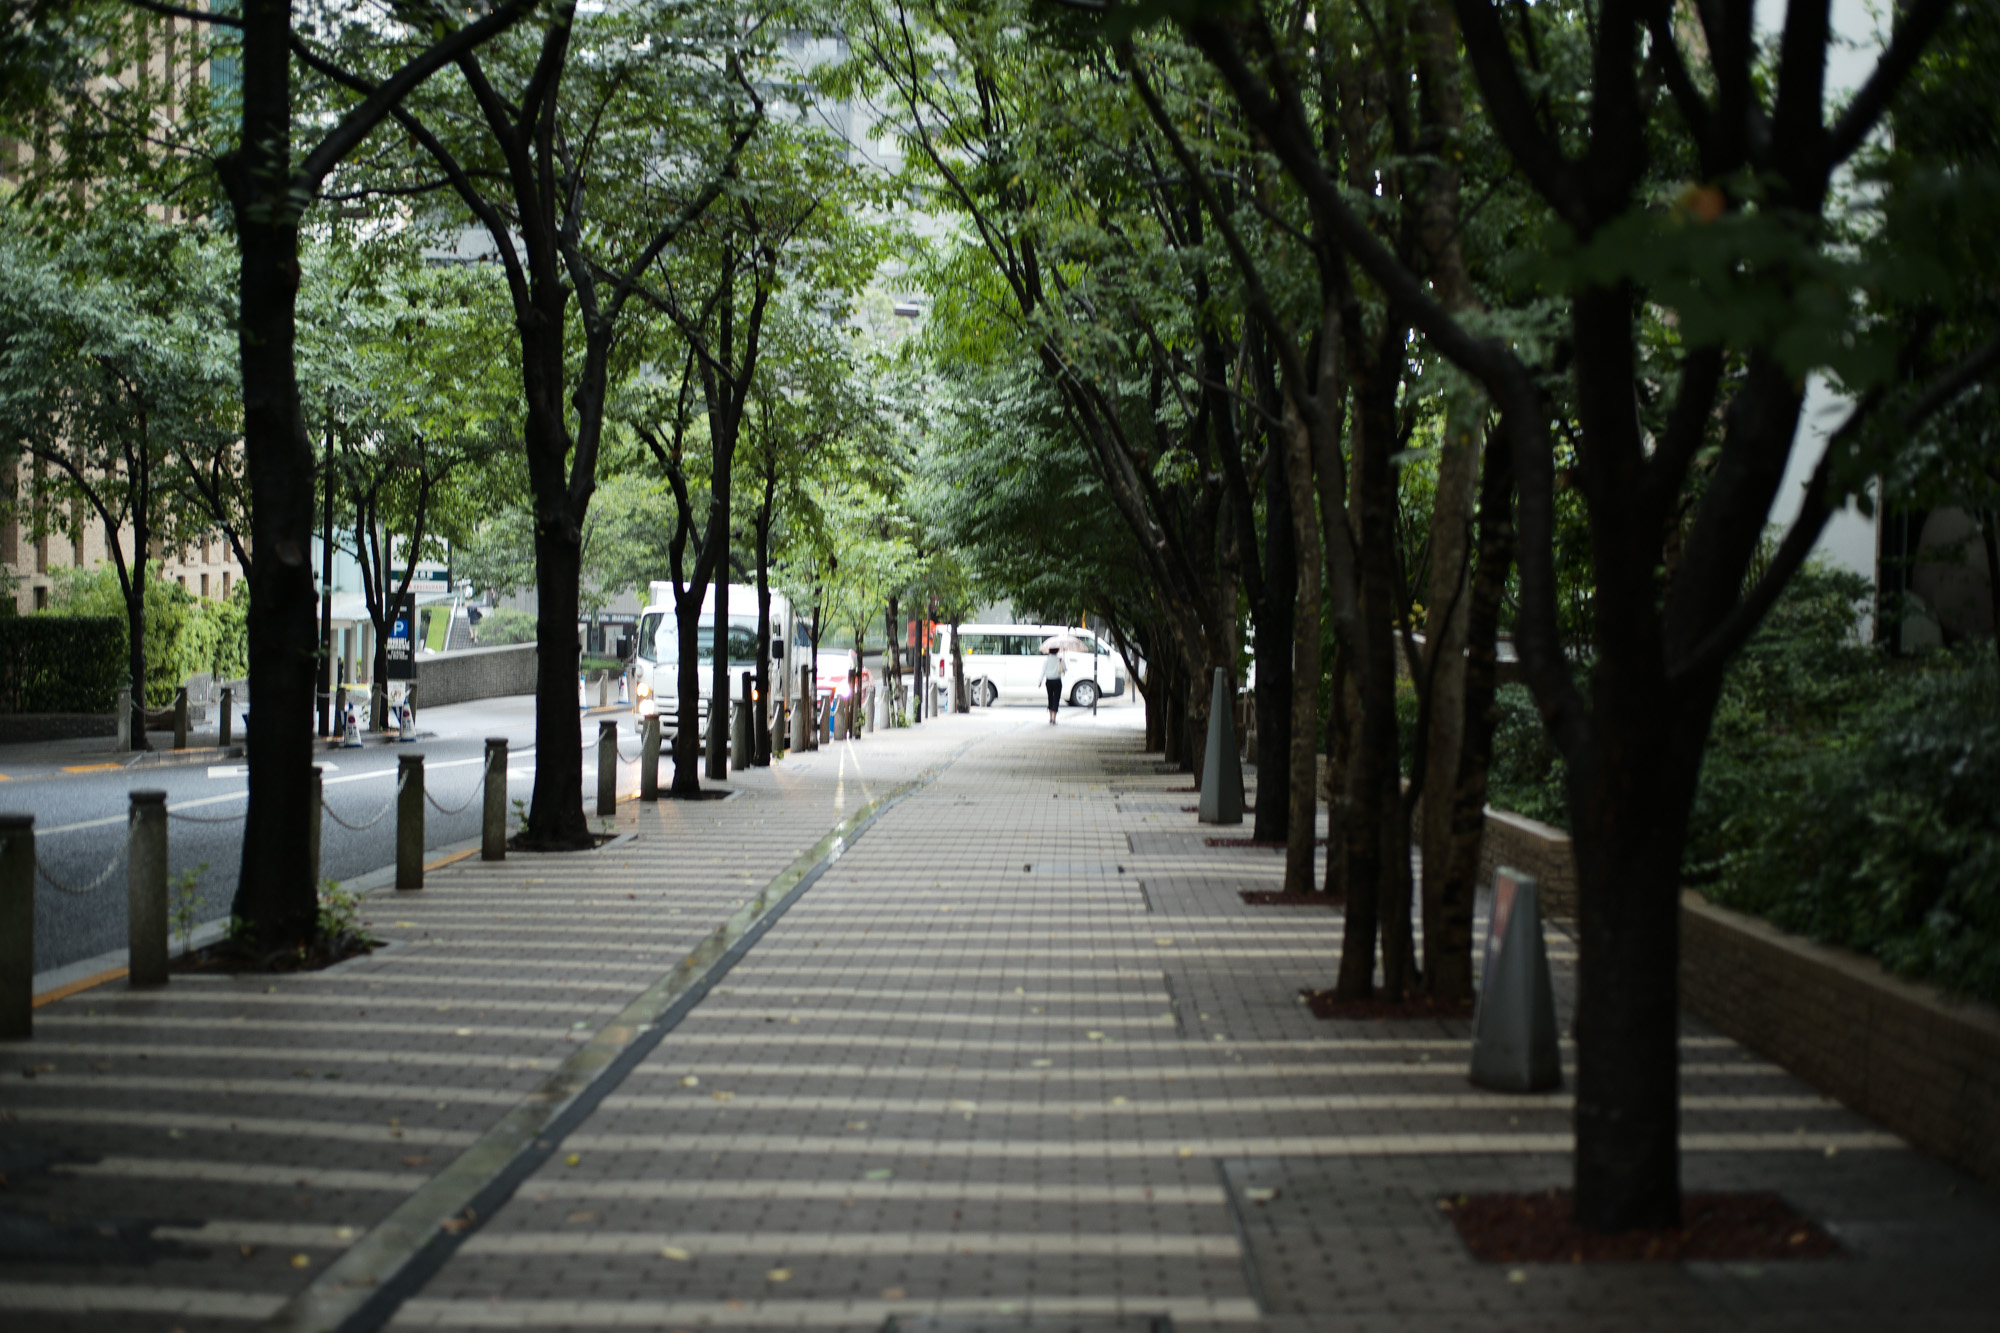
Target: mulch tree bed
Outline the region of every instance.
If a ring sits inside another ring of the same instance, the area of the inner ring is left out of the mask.
[[[1199,805],[1180,806],[1181,813],[1199,813]],[[1247,804],[1243,806],[1243,813],[1248,814],[1253,814],[1256,810],[1255,804]]]
[[[169,959],[169,973],[220,975],[283,973],[320,971],[345,961],[371,953],[383,942],[361,929],[343,931],[330,939],[322,935],[308,950],[260,951],[238,940],[224,939]]]
[[[1474,1014],[1472,1000],[1448,1002],[1426,994],[1411,995],[1394,1001],[1378,996],[1349,999],[1337,998],[1332,989],[1318,991],[1304,990],[1300,992],[1314,1016],[1323,1020],[1469,1019]]]
[[[1572,1194],[1564,1188],[1529,1193],[1497,1193],[1439,1199],[1438,1208],[1447,1214],[1477,1260],[1496,1263],[1556,1263],[1726,1261],[1763,1261],[1824,1258],[1841,1253],[1837,1242],[1816,1224],[1800,1215],[1776,1194],[1767,1192],[1684,1194],[1680,1228],[1637,1230],[1605,1235],[1582,1231],[1572,1220]]]
[[[1284,841],[1258,840],[1249,838],[1210,837],[1203,839],[1207,847],[1231,848],[1247,848],[1284,850],[1287,845]],[[1319,838],[1315,840],[1315,847],[1324,847],[1328,844],[1326,838]]]
[[[1298,906],[1341,907],[1345,905],[1344,895],[1326,892],[1289,892],[1239,889],[1239,896],[1244,903],[1254,906]]]

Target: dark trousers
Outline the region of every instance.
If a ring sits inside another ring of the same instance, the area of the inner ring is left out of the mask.
[[[1058,679],[1045,680],[1048,702],[1048,708],[1053,712],[1059,707],[1062,681]]]

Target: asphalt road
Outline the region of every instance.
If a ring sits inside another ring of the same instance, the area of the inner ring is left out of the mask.
[[[127,874],[123,855],[130,790],[152,788],[166,791],[169,817],[170,888],[183,872],[196,871],[197,924],[226,919],[237,881],[246,795],[245,769],[240,759],[213,764],[68,771],[56,764],[5,763],[0,810],[34,813],[37,857],[49,875],[36,877],[35,962],[37,974],[127,946]],[[532,701],[523,697],[429,710],[419,729],[435,733],[415,743],[333,751],[321,757],[325,803],[342,821],[367,827],[355,832],[328,816],[322,823],[322,877],[345,881],[394,863],[394,810],[370,824],[394,799],[398,753],[414,751],[425,755],[426,788],[437,804],[426,807],[426,847],[436,849],[479,837],[484,739],[492,735],[509,738],[509,802],[530,798],[534,773]],[[593,799],[595,724],[586,726],[586,806]],[[49,877],[81,890],[109,868],[109,878],[84,894],[67,893],[51,884]],[[635,747],[632,730],[624,725],[620,739],[628,755]],[[436,806],[466,808],[454,815],[443,815]]]

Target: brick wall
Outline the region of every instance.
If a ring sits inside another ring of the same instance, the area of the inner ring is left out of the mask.
[[[537,657],[535,644],[529,643],[438,654],[418,656],[415,701],[417,709],[493,697],[532,693],[535,687]]]
[[[1495,869],[1504,866],[1530,874],[1537,882],[1540,907],[1544,915],[1574,919],[1576,912],[1576,875],[1570,837],[1560,830],[1517,814],[1486,807],[1477,884],[1490,885]]]
[[[2000,1187],[2000,1013],[1980,1003],[1949,1004],[1932,988],[1892,977],[1870,958],[1786,934],[1765,922],[1712,905],[1690,891],[1683,896],[1681,993],[1684,1008],[1858,1112],[1989,1183]]]

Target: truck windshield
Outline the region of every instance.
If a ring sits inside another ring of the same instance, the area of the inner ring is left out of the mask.
[[[677,624],[671,615],[659,612],[649,612],[641,617],[638,654],[642,660],[658,663],[673,663],[679,660],[679,640]],[[758,657],[755,619],[739,621],[732,616],[728,629],[729,662],[754,663]],[[712,622],[702,624],[697,639],[697,662],[713,661],[714,629]]]

